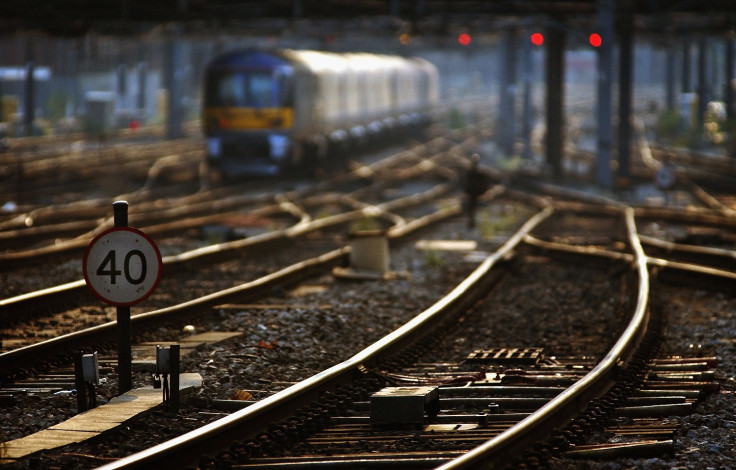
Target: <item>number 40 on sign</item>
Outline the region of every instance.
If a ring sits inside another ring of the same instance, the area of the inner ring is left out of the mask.
[[[116,227],[103,232],[90,243],[83,259],[83,271],[86,283],[95,295],[108,304],[119,306],[130,306],[145,300],[156,288],[160,280],[162,263],[160,252],[154,242],[146,234],[132,227]]]

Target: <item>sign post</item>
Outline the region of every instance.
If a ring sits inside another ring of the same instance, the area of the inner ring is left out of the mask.
[[[118,371],[118,390],[121,394],[132,389],[131,327],[130,306],[145,300],[155,289],[160,281],[162,262],[160,253],[154,242],[141,231],[128,226],[128,202],[116,200],[113,204],[114,218],[114,227],[97,236],[88,247],[83,260],[83,270],[86,283],[95,295],[103,301],[117,307]]]
[[[118,356],[118,393],[122,394],[132,389],[132,357],[131,334],[130,306],[117,306],[116,309]],[[114,227],[128,227],[128,206],[127,201],[117,201],[113,203],[114,221]]]

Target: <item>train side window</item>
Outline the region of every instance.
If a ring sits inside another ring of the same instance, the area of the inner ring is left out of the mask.
[[[399,96],[398,75],[398,71],[391,71],[389,79],[389,92],[390,96],[389,98],[390,102],[390,106],[392,110],[396,110],[399,106],[399,101],[398,94]]]
[[[423,69],[419,73],[420,78],[419,81],[419,94],[422,104],[426,104],[429,100],[429,78],[427,73]]]
[[[288,71],[277,70],[274,74],[274,96],[277,96],[276,105],[280,107],[294,107],[294,84],[293,75]]]

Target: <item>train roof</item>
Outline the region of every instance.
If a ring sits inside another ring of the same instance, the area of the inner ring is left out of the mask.
[[[368,71],[391,70],[401,69],[413,67],[413,61],[399,56],[359,52],[339,53],[309,50],[296,50],[289,49],[281,51],[283,56],[315,72],[329,70],[342,70],[347,69]]]
[[[263,50],[253,49],[229,51],[210,62],[210,67],[271,67],[289,64],[317,73],[335,71],[353,70],[364,71],[397,70],[411,69],[418,66],[422,68],[433,67],[429,62],[423,60],[398,56],[360,52],[340,53],[310,50],[284,49]]]
[[[254,49],[247,49],[243,50],[237,50],[228,52],[217,57],[209,63],[209,67],[260,67],[272,67],[289,64],[283,57],[279,54],[274,54],[273,51],[269,51]]]

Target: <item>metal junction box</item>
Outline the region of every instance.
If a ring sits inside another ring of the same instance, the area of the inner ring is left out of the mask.
[[[96,352],[92,354],[84,354],[82,357],[82,377],[85,382],[91,382],[95,384],[95,385],[99,384],[99,372],[98,357]]]
[[[409,424],[424,424],[425,415],[436,416],[439,411],[439,389],[435,386],[416,386],[412,387],[387,387],[372,395],[370,402],[370,425]]]

